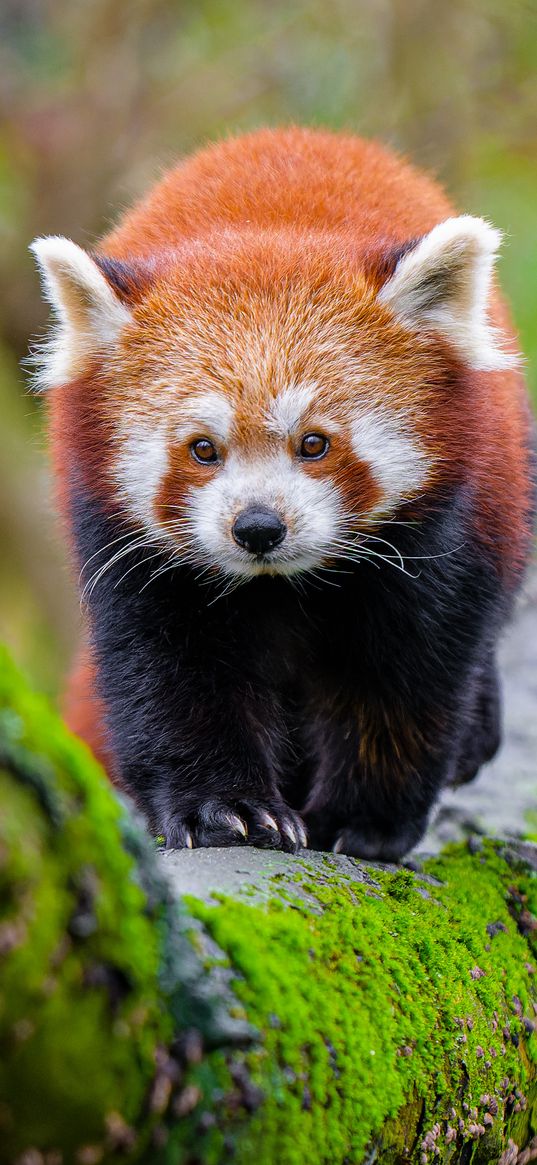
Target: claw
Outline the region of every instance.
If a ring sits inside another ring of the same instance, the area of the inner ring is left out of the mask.
[[[285,833],[294,846],[298,843],[298,838],[294,828],[289,822],[285,821],[282,826],[282,832]]]
[[[259,815],[260,824],[264,827],[279,833],[279,828],[277,823],[273,816],[266,811],[262,811]]]
[[[186,831],[184,844],[186,848],[192,849],[193,847],[193,841],[191,833],[188,831]]]
[[[299,839],[303,847],[306,848],[308,844],[308,838],[307,833],[302,823],[299,823],[298,826]]]
[[[336,841],[333,847],[333,853],[337,854],[341,853],[343,848],[343,836],[340,836]]]
[[[236,815],[232,813],[226,813],[224,816],[231,829],[232,829],[239,833],[246,839],[248,835],[248,830],[244,821]]]

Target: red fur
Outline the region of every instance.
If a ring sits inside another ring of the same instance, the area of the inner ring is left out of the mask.
[[[82,649],[69,678],[69,685],[63,701],[62,712],[71,730],[86,741],[96,757],[107,770],[112,778],[114,773],[114,765],[112,756],[106,746],[105,733],[105,709],[95,690],[95,673],[93,664],[88,649]]]

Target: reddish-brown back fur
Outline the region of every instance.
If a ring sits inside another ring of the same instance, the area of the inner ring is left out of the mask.
[[[403,243],[423,234],[454,211],[438,185],[377,143],[356,137],[298,128],[279,130],[264,130],[211,145],[170,170],[144,201],[126,215],[121,224],[102,242],[103,253],[122,259],[129,255],[152,256],[156,250],[180,240],[197,237],[215,227],[311,229],[341,233],[362,249],[374,253],[379,242]]]

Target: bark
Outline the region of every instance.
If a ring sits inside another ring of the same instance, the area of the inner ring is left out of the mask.
[[[159,854],[129,809],[120,803],[85,747],[71,736],[43,701],[29,692],[6,658],[0,657],[0,1164],[6,1165],[91,1165],[141,1161],[149,1165],[247,1165],[361,1165],[366,1162],[527,1162],[537,1157],[535,1036],[536,848],[529,843],[470,840],[424,862],[420,870],[367,865],[339,856],[306,853],[297,857],[245,848]]]

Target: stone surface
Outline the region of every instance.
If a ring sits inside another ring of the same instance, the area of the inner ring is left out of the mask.
[[[190,894],[203,900],[210,898],[214,892],[233,895],[238,893],[244,886],[255,881],[257,893],[260,897],[274,875],[289,869],[290,862],[287,854],[272,850],[262,851],[262,861],[258,850],[248,847],[223,847],[175,850],[161,850],[160,857],[163,868],[176,896]]]
[[[247,846],[208,848],[160,851],[160,859],[174,895],[181,896],[187,894],[208,902],[217,893],[235,896],[246,893],[250,901],[259,902],[268,897],[273,898],[278,877],[286,880],[287,887],[294,872],[303,872],[301,858],[307,860],[308,873],[327,875],[342,874],[354,881],[375,886],[373,865],[366,869],[355,860],[343,855],[329,855],[307,850],[296,856],[273,850],[262,850]],[[308,897],[298,880],[295,893],[299,897]],[[395,869],[395,867],[378,866],[383,869]]]

